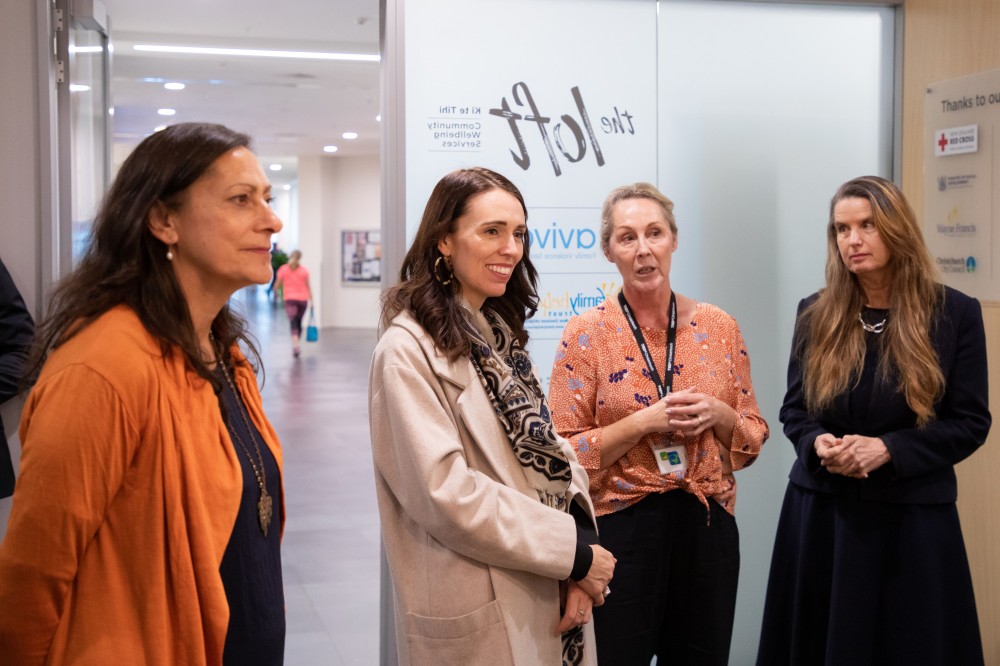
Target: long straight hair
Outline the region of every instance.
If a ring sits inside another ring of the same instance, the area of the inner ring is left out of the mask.
[[[159,203],[177,210],[189,188],[222,156],[235,148],[250,148],[251,137],[216,124],[182,122],[150,135],[137,146],[122,165],[95,218],[91,239],[78,267],[58,284],[53,291],[45,319],[39,328],[25,376],[29,380],[36,375],[49,354],[111,308],[124,304],[134,311],[148,332],[158,340],[165,357],[179,351],[192,369],[219,389],[219,384],[202,358],[185,296],[166,255],[168,248],[149,231],[150,210]],[[213,320],[212,331],[224,354],[239,340],[251,353],[254,365],[259,366],[259,353],[246,331],[246,322],[226,305]]]
[[[489,191],[498,189],[512,194],[520,204],[527,220],[527,211],[522,195],[513,183],[500,174],[482,167],[455,170],[442,178],[433,189],[425,208],[416,236],[403,261],[398,283],[384,292],[382,298],[382,328],[386,327],[399,312],[408,310],[434,341],[437,348],[451,359],[470,350],[465,314],[457,296],[459,286],[454,275],[447,286],[435,277],[435,269],[444,278],[446,271],[437,243],[456,229],[456,221],[466,213],[472,198]],[[525,235],[522,260],[517,264],[502,296],[487,298],[482,309],[492,311],[505,321],[518,341],[523,345],[527,343],[528,335],[523,323],[536,312],[538,299],[536,290],[537,272],[530,260],[528,237]]]
[[[806,348],[798,350],[803,361],[805,398],[808,410],[815,415],[830,406],[834,399],[859,382],[866,352],[865,333],[857,318],[865,303],[864,295],[857,278],[845,265],[839,251],[834,216],[835,206],[844,199],[859,198],[869,202],[876,230],[889,252],[891,317],[879,339],[881,353],[876,375],[879,380],[893,383],[903,393],[920,426],[934,418],[934,404],[943,393],[945,382],[931,339],[932,328],[943,301],[943,287],[937,280],[937,271],[912,209],[901,192],[891,181],[875,176],[865,176],[848,181],[838,189],[831,201],[827,235],[826,285],[817,299],[804,313]]]

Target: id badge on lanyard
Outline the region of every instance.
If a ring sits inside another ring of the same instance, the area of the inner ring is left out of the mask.
[[[674,359],[676,343],[677,319],[676,296],[671,292],[667,340],[665,381],[660,377],[641,330],[622,291],[618,295],[619,303],[645,361],[649,375],[657,389],[658,394],[661,399],[670,392],[672,387]],[[667,446],[650,446],[661,474],[668,474],[686,470],[688,465],[685,445]]]

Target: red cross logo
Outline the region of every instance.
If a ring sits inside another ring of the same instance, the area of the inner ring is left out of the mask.
[[[937,143],[940,147],[942,152],[947,148],[948,142],[944,133],[942,133],[940,138]]]

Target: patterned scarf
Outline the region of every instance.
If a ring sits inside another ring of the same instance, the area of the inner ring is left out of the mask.
[[[489,311],[471,314],[479,325],[470,327],[471,359],[479,377],[529,484],[535,489],[542,503],[561,511],[569,511],[567,494],[572,477],[572,472],[559,440],[552,427],[549,411],[544,394],[535,376],[531,359],[502,319]],[[575,627],[562,634],[563,664],[573,666],[581,663],[584,653],[583,627]],[[486,341],[484,327],[492,331],[492,344]]]

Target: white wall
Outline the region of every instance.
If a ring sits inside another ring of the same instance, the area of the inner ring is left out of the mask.
[[[700,0],[668,0],[660,5],[660,189],[675,201],[680,244],[672,268],[672,285],[681,293],[716,304],[738,319],[751,357],[754,389],[772,435],[755,465],[737,474],[737,510],[742,560],[730,664],[752,663],[755,658],[777,518],[794,455],[777,416],[786,386],[786,371],[797,302],[823,285],[826,250],[825,229],[830,198],[841,182],[867,173],[891,177],[891,80],[879,62],[892,53],[892,10],[885,8],[847,8]]]
[[[309,269],[317,317],[320,327],[376,328],[378,319],[380,290],[377,282],[370,285],[346,284],[341,281],[341,231],[378,231],[380,219],[380,170],[378,156],[343,157],[335,156],[308,156],[299,158],[298,204],[299,249],[303,252],[302,262]],[[297,249],[289,245],[286,250]]]
[[[380,168],[377,156],[340,157],[322,157],[324,164],[323,174],[324,200],[323,214],[324,236],[323,241],[324,279],[323,307],[325,314],[323,326],[373,328],[377,326],[378,312],[379,283],[361,285],[344,283],[341,279],[342,231],[378,231],[380,219]]]

